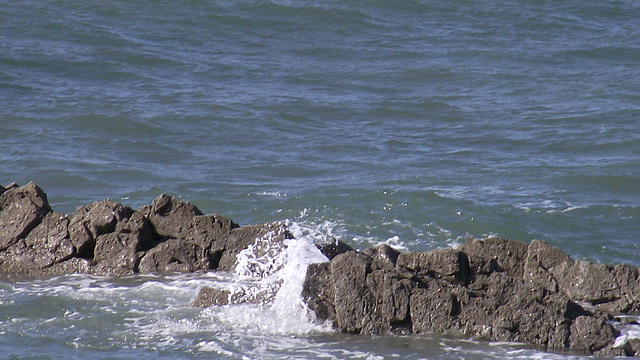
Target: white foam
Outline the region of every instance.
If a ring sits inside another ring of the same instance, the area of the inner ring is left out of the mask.
[[[227,285],[230,292],[231,305],[225,306],[223,310],[213,308],[209,310],[211,315],[234,328],[252,332],[279,334],[304,334],[313,331],[322,331],[326,329],[314,322],[314,316],[304,303],[301,295],[307,267],[311,263],[323,262],[328,260],[314,245],[315,237],[300,226],[292,224],[291,229],[298,237],[294,239],[276,240],[281,234],[273,231],[258,239],[250,246],[238,254],[233,281]]]

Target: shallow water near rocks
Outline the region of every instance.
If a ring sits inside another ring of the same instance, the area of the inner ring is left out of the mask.
[[[79,206],[108,198],[138,208],[164,192],[195,204],[205,213],[219,213],[242,225],[284,220],[311,243],[337,238],[360,250],[383,242],[409,251],[447,248],[463,243],[466,237],[502,236],[526,242],[534,238],[549,242],[574,258],[611,264],[626,263],[640,266],[640,98],[637,81],[640,77],[640,4],[636,1],[584,1],[577,4],[505,1],[451,2],[401,1],[159,1],[139,3],[112,0],[90,3],[71,0],[0,2],[0,184],[35,182],[47,192],[53,210],[69,214]],[[34,281],[5,279],[0,282],[0,357],[22,359],[66,356],[70,358],[416,358],[576,358],[575,354],[546,354],[520,345],[478,343],[431,335],[416,337],[355,337],[336,334],[310,321],[301,308],[293,326],[265,308],[240,306],[200,311],[189,306],[201,285],[236,286],[237,281],[217,273],[107,278],[73,275]]]

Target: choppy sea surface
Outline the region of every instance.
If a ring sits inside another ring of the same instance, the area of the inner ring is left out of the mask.
[[[310,245],[335,236],[360,250],[383,242],[407,250],[426,250],[456,246],[467,237],[503,236],[522,241],[545,240],[577,258],[601,263],[640,263],[640,1],[562,1],[328,1],[321,0],[123,1],[0,1],[0,184],[35,182],[46,191],[53,209],[72,214],[76,207],[108,198],[138,208],[164,192],[195,204],[205,213],[219,213],[243,225],[274,221],[287,221],[299,239],[275,276],[286,284],[273,304],[231,306],[201,310],[188,306],[201,286],[231,287],[266,279],[249,279],[241,273],[140,276],[117,278],[71,275],[44,280],[0,280],[0,357],[15,359],[131,359],[337,358],[342,359],[483,359],[582,358],[581,354],[548,354],[520,344],[485,343],[439,335],[365,337],[339,334],[314,321],[298,297],[300,267],[319,260]]]

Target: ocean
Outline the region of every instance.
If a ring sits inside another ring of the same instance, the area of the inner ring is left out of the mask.
[[[194,204],[205,213],[219,213],[242,225],[284,220],[307,245],[337,238],[360,250],[383,243],[402,249],[420,251],[459,246],[468,237],[500,236],[527,242],[538,238],[562,249],[575,259],[640,266],[640,2],[636,0],[563,2],[553,1],[294,0],[15,1],[0,0],[0,184],[34,182],[44,189],[54,210],[70,215],[79,206],[109,198],[137,209],[164,192]],[[116,278],[76,275],[34,280],[0,279],[0,357],[11,359],[285,359],[485,359],[584,358],[578,353],[548,353],[520,344],[488,343],[439,334],[370,337],[339,334],[311,319],[292,286],[283,302],[259,305],[236,305],[202,310],[189,307],[200,286],[230,286],[246,280],[241,274],[200,273],[151,275]],[[309,262],[303,253],[292,253],[284,262]],[[282,273],[284,282],[300,277]]]

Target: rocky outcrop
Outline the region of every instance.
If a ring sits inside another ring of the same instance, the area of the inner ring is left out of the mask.
[[[530,245],[507,239],[492,238],[484,240],[471,239],[457,249],[435,250],[428,252],[399,252],[385,245],[359,252],[350,250],[336,256],[330,262],[311,265],[308,270],[302,296],[319,321],[331,321],[336,329],[347,333],[364,334],[446,332],[485,340],[521,342],[551,348],[568,348],[606,356],[640,355],[635,341],[615,341],[621,324],[615,316],[622,314],[640,314],[640,280],[637,268],[627,265],[609,266],[574,260],[558,249],[546,243],[534,240]]]
[[[22,187],[14,183],[6,187],[0,186],[0,275],[37,277],[70,273],[87,273],[103,275],[127,275],[137,273],[152,273],[173,271],[184,272],[233,269],[237,254],[264,234],[278,230],[281,238],[290,236],[282,224],[276,223],[241,227],[225,217],[218,215],[205,215],[195,206],[164,194],[157,197],[152,203],[137,210],[110,200],[106,200],[79,207],[73,215],[63,215],[52,210],[42,189],[32,182]]]
[[[485,340],[522,342],[552,349],[572,349],[605,356],[640,356],[640,339],[619,336],[621,329],[637,325],[640,313],[640,269],[629,265],[610,266],[573,259],[559,249],[536,239],[529,244],[506,239],[491,238],[483,240],[470,239],[457,249],[440,249],[427,252],[400,252],[386,245],[358,251],[339,241],[316,245],[329,261],[308,265],[302,292],[302,297],[319,322],[330,322],[340,332],[359,334],[406,334],[432,332],[446,332]],[[43,191],[32,182],[24,186],[13,184],[0,188],[0,275],[37,277],[71,273],[85,273],[116,276],[140,273],[208,271],[212,270],[239,271],[250,275],[266,270],[271,274],[283,265],[278,261],[291,235],[283,224],[274,223],[241,227],[221,215],[205,215],[195,206],[164,194],[137,210],[110,200],[99,201],[78,208],[74,214],[64,215],[52,210]],[[245,303],[265,303],[273,299],[280,284],[266,283],[254,288],[222,289],[202,288],[192,304],[199,307]]]

